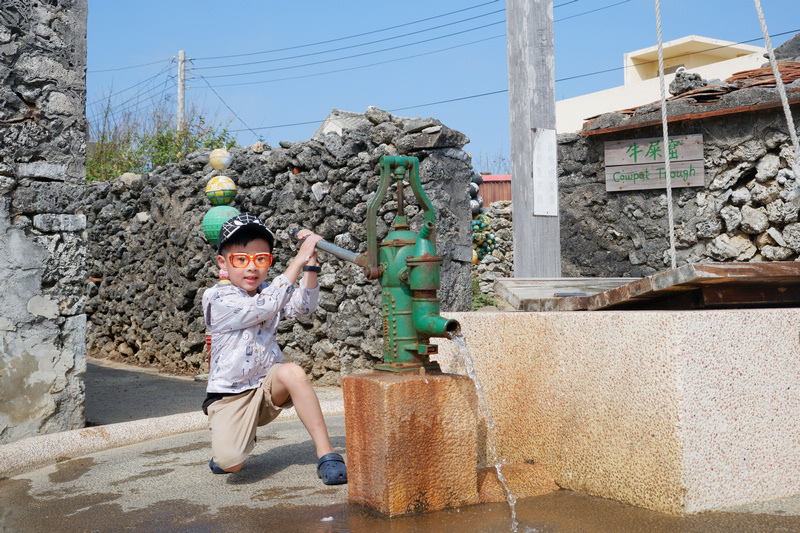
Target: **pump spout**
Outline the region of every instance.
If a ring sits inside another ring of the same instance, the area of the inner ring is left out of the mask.
[[[440,306],[440,300],[428,298],[414,298],[412,304],[412,314],[414,326],[418,333],[432,337],[441,337],[451,339],[461,332],[460,323],[453,319],[446,319],[439,314]]]

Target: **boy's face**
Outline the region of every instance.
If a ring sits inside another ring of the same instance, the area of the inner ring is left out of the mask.
[[[220,255],[217,256],[219,268],[227,271],[231,282],[236,286],[246,290],[250,296],[254,296],[258,287],[265,281],[268,269],[268,267],[264,267],[260,268],[256,266],[254,261],[251,260],[245,268],[237,268],[232,265],[230,261],[231,254],[238,253],[245,253],[252,256],[258,253],[272,253],[269,244],[265,239],[258,238],[248,243],[246,246],[236,245],[232,246],[225,252],[226,256]]]

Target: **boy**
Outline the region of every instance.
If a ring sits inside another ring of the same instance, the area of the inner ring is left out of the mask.
[[[217,260],[222,281],[204,292],[203,303],[206,326],[211,334],[211,365],[203,410],[209,417],[213,455],[209,465],[215,475],[239,471],[254,446],[257,426],[268,424],[285,408],[293,406],[315,444],[318,459],[317,473],[326,485],[347,483],[347,472],[342,456],[333,450],[316,393],[302,368],[293,363],[285,363],[283,355],[275,340],[279,319],[310,313],[316,309],[318,295],[316,245],[323,238],[306,229],[300,230],[296,238],[303,239],[298,252],[285,271],[269,284],[265,283],[268,268],[271,264],[275,238],[267,226],[252,214],[244,213],[232,218],[223,224],[220,231]],[[296,291],[294,285],[302,270],[304,274],[300,289]]]

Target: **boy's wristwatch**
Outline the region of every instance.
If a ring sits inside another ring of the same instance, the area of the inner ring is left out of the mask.
[[[301,268],[303,272],[309,272],[307,271],[318,273],[322,272],[321,271],[321,267],[317,266],[313,266],[305,265]]]

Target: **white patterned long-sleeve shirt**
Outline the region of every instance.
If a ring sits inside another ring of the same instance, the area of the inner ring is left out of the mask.
[[[297,290],[285,275],[280,275],[269,284],[263,283],[255,296],[251,296],[244,290],[227,281],[221,282],[205,291],[202,298],[206,326],[211,335],[211,362],[207,389],[207,393],[238,393],[259,387],[271,365],[284,362],[284,356],[276,341],[278,323],[281,318],[308,314],[316,309],[319,293],[319,285],[313,289],[301,288]]]

